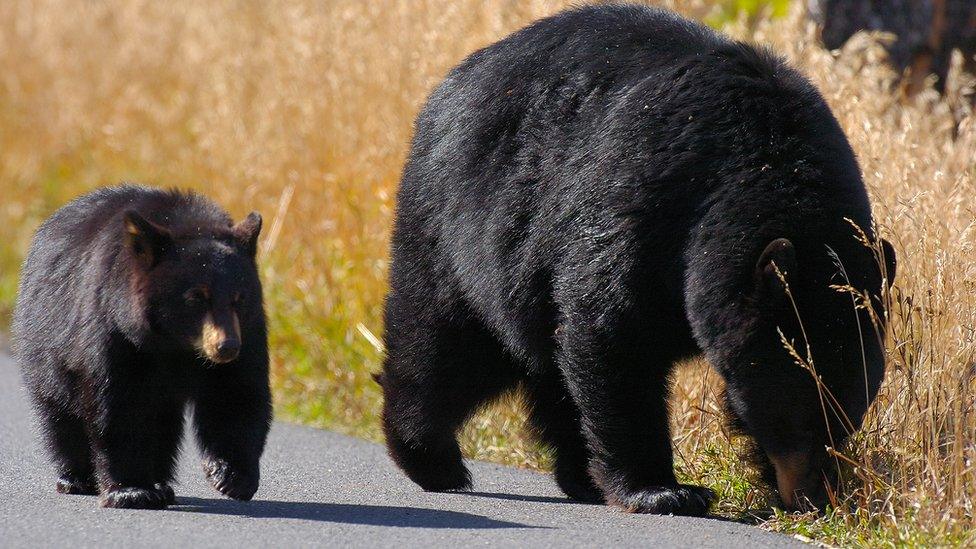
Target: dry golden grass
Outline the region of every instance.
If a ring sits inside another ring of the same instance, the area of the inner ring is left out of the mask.
[[[378,439],[379,392],[368,377],[381,360],[371,334],[381,334],[381,310],[393,197],[415,114],[427,91],[462,57],[532,20],[564,7],[565,1],[336,0],[171,2],[143,0],[65,3],[51,0],[5,0],[0,7],[0,319],[9,314],[15,293],[16,270],[36,224],[60,205],[95,186],[128,180],[200,189],[228,207],[236,217],[256,208],[266,216],[261,260],[272,327],[274,377],[279,415]],[[973,228],[976,191],[976,123],[963,106],[958,78],[947,102],[927,93],[910,104],[900,101],[876,40],[860,37],[836,58],[818,46],[797,12],[786,18],[730,25],[731,33],[770,45],[808,73],[829,100],[858,153],[880,225],[899,250],[899,269],[891,326],[889,374],[863,432],[846,453],[857,465],[851,499],[828,517],[776,515],[763,525],[844,545],[976,544],[976,413],[973,409],[976,343],[976,254]],[[722,512],[733,515],[766,505],[763,492],[749,484],[721,422],[718,376],[699,363],[678,371],[673,410],[678,460],[684,477],[716,487],[723,499]],[[478,417],[464,434],[468,455],[545,468],[548,456],[523,437],[516,405],[508,404]],[[714,14],[706,1],[680,0],[661,3],[698,18]]]

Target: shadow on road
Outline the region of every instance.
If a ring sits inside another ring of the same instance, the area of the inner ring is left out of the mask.
[[[464,495],[488,498],[539,503],[569,504],[591,505],[591,503],[576,501],[566,497],[535,496],[518,494],[483,492],[463,492]]]
[[[465,495],[479,497],[507,500],[541,503],[585,505],[605,506],[601,503],[585,502],[573,500],[567,497],[535,496],[518,494],[483,492],[464,492]],[[701,518],[722,522],[746,524],[754,526],[772,517],[774,513],[771,509],[748,509],[736,517],[729,517],[713,514],[709,514]]]
[[[173,511],[238,516],[253,518],[278,518],[308,520],[339,523],[395,527],[477,529],[540,528],[535,526],[491,519],[482,516],[460,512],[421,508],[332,503],[272,501],[235,502],[230,500],[188,497],[178,497],[177,504],[168,508]]]

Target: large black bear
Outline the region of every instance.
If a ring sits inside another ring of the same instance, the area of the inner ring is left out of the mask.
[[[262,219],[254,212],[235,226],[219,206],[197,194],[127,185],[100,189],[71,202],[48,219],[36,233],[24,265],[13,325],[14,347],[59,475],[58,492],[101,495],[102,507],[162,508],[176,501],[170,484],[182,436],[186,402],[193,403],[193,421],[204,456],[204,469],[215,489],[232,498],[249,500],[259,485],[259,464],[271,418],[266,327],[255,255]]]
[[[789,508],[824,502],[823,476],[833,473],[824,445],[837,445],[859,424],[884,375],[883,341],[866,308],[855,309],[853,296],[830,285],[848,285],[868,293],[879,317],[884,276],[893,277],[895,256],[889,244],[875,240],[869,203],[855,157],[839,125],[815,87],[778,58],[662,10],[627,4],[574,9],[542,20],[470,56],[446,76],[421,111],[399,191],[385,316],[387,356],[379,381],[385,393],[383,423],[390,455],[411,479],[427,490],[462,490],[472,485],[456,441],[456,432],[474,411],[513,386],[524,389],[534,430],[555,452],[555,478],[565,494],[584,501],[604,501],[633,512],[698,515],[705,513],[714,494],[703,488],[678,484],[674,473],[667,407],[668,378],[675,361],[702,353],[726,379],[729,414],[771,460],[781,497]],[[777,329],[806,357],[807,344],[823,387],[786,352]],[[852,223],[865,230],[865,238],[888,262],[858,240]]]

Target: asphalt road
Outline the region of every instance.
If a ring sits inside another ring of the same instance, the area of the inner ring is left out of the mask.
[[[321,546],[366,547],[497,546],[606,547],[629,546],[677,548],[744,547],[752,548],[802,546],[799,541],[738,523],[712,519],[631,515],[603,506],[575,504],[565,499],[548,476],[481,462],[470,462],[477,492],[461,494],[424,493],[396,470],[379,445],[326,431],[282,423],[274,424],[262,463],[262,484],[253,502],[243,503],[225,499],[205,484],[192,444],[183,453],[176,487],[178,504],[165,511],[111,510],[97,508],[95,497],[58,495],[54,490],[54,475],[39,443],[17,369],[8,356],[0,354],[0,547],[18,547],[211,546],[267,546],[282,547]]]

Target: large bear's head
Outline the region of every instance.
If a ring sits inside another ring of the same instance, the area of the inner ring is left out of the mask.
[[[236,225],[223,227],[201,227],[187,234],[177,233],[133,211],[126,211],[123,218],[127,252],[131,254],[133,271],[131,283],[140,319],[153,341],[168,348],[196,353],[209,364],[224,364],[236,359],[244,342],[241,327],[254,315],[261,313],[262,297],[255,259],[258,237],[261,227],[261,217],[254,212]]]
[[[724,354],[720,367],[726,380],[726,403],[735,424],[754,439],[771,466],[770,474],[787,509],[822,508],[827,502],[827,488],[836,480],[838,463],[826,448],[840,448],[849,435],[860,428],[864,414],[877,393],[885,372],[884,337],[885,312],[881,297],[886,283],[890,285],[895,275],[895,252],[889,243],[861,233],[861,241],[853,235],[827,242],[818,234],[772,239],[756,250],[754,266],[744,282],[743,301],[749,317]]]

